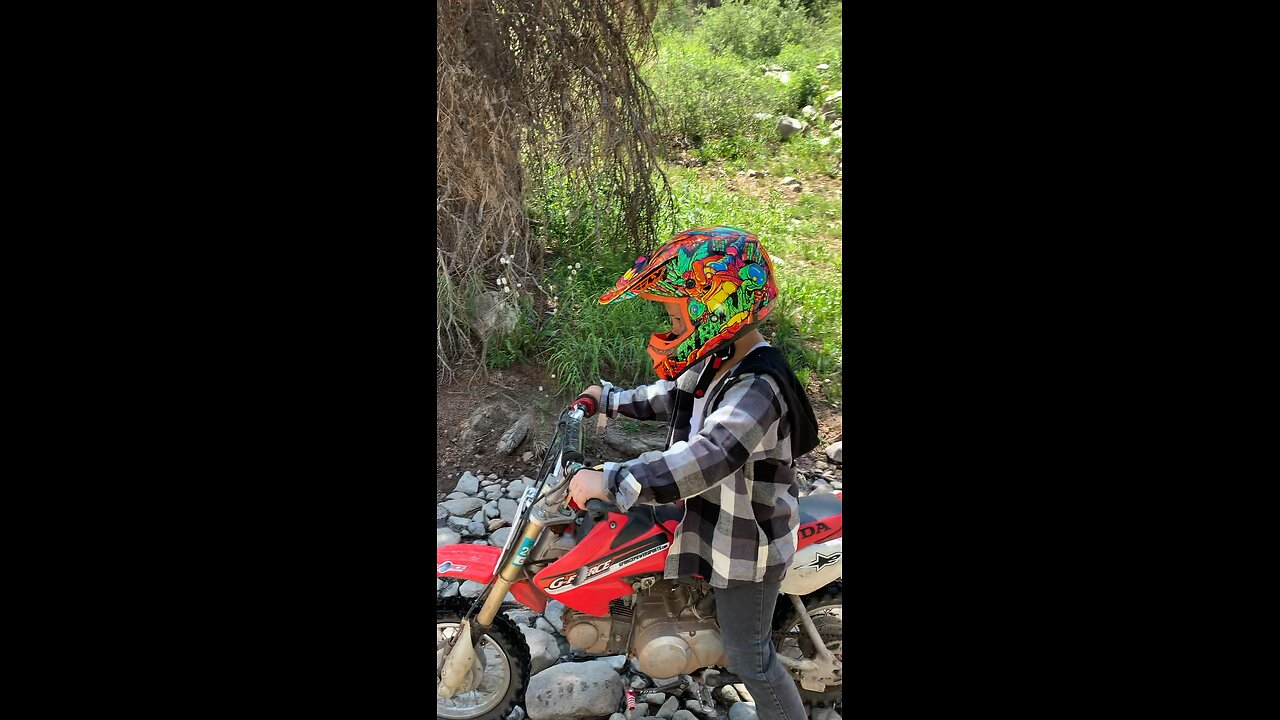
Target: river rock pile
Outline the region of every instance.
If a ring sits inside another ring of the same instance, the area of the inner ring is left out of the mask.
[[[756,718],[754,703],[744,684],[726,685],[713,690],[702,683],[715,671],[671,678],[652,678],[639,674],[635,660],[622,655],[573,661],[567,659],[572,650],[562,633],[563,604],[551,599],[542,614],[523,608],[504,611],[522,631],[530,650],[532,668],[524,705],[516,707],[507,720],[578,720],[589,717],[599,720],[627,720],[619,710],[625,706],[624,688],[629,685],[636,694],[637,708],[632,718],[655,717],[667,720],[746,720]],[[502,546],[508,538],[520,494],[535,481],[525,476],[504,481],[496,475],[469,471],[462,474],[453,493],[437,495],[437,546],[468,543]],[[828,466],[801,476],[801,496],[840,490],[841,482]],[[484,589],[479,582],[437,578],[437,597],[475,597]],[[809,717],[837,720],[841,717],[829,708],[813,708]],[[516,603],[510,592],[504,600]]]

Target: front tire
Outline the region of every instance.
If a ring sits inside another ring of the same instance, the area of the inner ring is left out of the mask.
[[[796,682],[803,700],[817,704],[828,704],[841,699],[842,676],[842,610],[842,581],[836,581],[802,599],[807,613],[813,621],[826,646],[837,659],[835,682],[824,681],[825,691],[813,691],[803,688],[795,672],[791,673]],[[774,639],[777,652],[796,659],[816,660],[817,655],[816,649],[800,622],[799,614],[787,596],[780,596],[774,618]]]
[[[437,696],[437,717],[452,720],[505,720],[517,703],[523,701],[531,668],[530,653],[523,634],[510,619],[500,613],[495,618],[491,627],[483,635],[477,634],[477,626],[472,622],[473,639],[477,657],[484,669],[483,677],[476,687],[448,699]],[[459,598],[439,600],[436,624],[437,652],[437,685],[439,681],[443,658],[442,649],[447,647],[451,631],[456,632],[462,618],[470,606],[470,602]]]

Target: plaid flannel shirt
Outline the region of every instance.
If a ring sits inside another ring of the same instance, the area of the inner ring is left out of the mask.
[[[674,420],[675,439],[665,451],[650,451],[631,461],[604,464],[605,483],[624,512],[637,502],[670,503],[683,499],[686,509],[667,559],[663,577],[670,579],[700,575],[717,589],[744,582],[781,581],[795,553],[798,536],[798,497],[785,398],[770,375],[745,373],[724,391],[725,377],[713,385],[700,431],[689,439],[690,408],[685,407]],[[679,394],[691,392],[702,369],[700,362],[675,381],[662,381],[630,390],[612,389],[604,404],[608,417],[622,415],[641,420],[668,420]]]

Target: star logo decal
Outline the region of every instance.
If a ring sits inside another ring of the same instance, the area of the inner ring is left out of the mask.
[[[837,562],[841,556],[842,552],[836,552],[829,555],[825,555],[821,553],[817,553],[815,560],[807,565],[805,566],[819,569]]]

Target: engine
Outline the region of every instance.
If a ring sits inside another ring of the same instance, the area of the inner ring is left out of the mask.
[[[593,654],[623,654],[633,649],[642,672],[652,677],[667,678],[690,673],[700,668],[725,665],[724,650],[714,613],[714,597],[705,581],[669,581],[650,576],[635,581],[636,594],[611,602],[609,616],[595,617],[566,608],[562,617],[565,634],[572,646]]]

